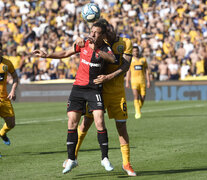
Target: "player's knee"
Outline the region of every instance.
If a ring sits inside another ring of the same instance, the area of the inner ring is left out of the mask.
[[[11,129],[15,127],[16,126],[15,122],[13,123],[11,123],[8,127]]]
[[[95,120],[95,123],[97,130],[104,130],[105,129],[105,125],[103,120]]]
[[[7,117],[4,119],[7,126],[7,127],[11,129],[15,127],[16,123],[15,125],[15,117]]]

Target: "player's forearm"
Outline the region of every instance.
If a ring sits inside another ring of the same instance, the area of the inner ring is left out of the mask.
[[[113,77],[111,79],[122,74],[127,72],[129,69],[131,60],[130,62],[127,60],[123,58],[123,64],[119,67],[120,68],[113,72],[114,73],[108,74],[111,76],[109,77]]]
[[[16,88],[17,90],[18,82],[18,77],[16,76],[14,77],[13,78],[13,82],[11,90],[11,93],[12,91],[15,95]]]
[[[114,55],[100,50],[97,50],[97,52],[101,58],[102,58],[107,61],[111,63],[115,63],[115,59],[116,60]]]
[[[146,69],[146,78],[147,82],[150,82],[150,74],[148,69]]]
[[[65,58],[70,56],[74,54],[75,54],[75,50],[74,52],[70,51],[69,52],[67,51],[58,51],[60,52],[56,52],[48,54],[45,55],[45,58],[52,58],[56,59]]]

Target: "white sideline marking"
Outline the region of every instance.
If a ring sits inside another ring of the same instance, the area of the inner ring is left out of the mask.
[[[168,110],[174,110],[185,109],[194,107],[198,108],[196,107],[202,107],[207,106],[203,104],[199,104],[197,105],[182,106],[178,107],[164,108],[158,109],[144,110],[141,112],[156,112]],[[19,124],[30,124],[34,123],[47,122],[54,122],[61,121],[65,121],[68,119],[66,118],[52,119],[50,118],[49,120],[45,119],[39,119],[38,117],[38,120],[32,119],[29,120],[31,121],[27,121],[15,123],[18,125]],[[130,113],[134,113],[132,110],[131,112],[127,112]],[[17,119],[21,121],[22,120],[24,119]]]
[[[52,119],[48,120],[44,119],[40,120],[35,120],[31,119],[31,121],[21,122],[15,123],[18,125],[19,124],[30,124],[35,123],[46,122],[50,122],[63,121],[67,120],[67,118],[64,119],[64,118],[60,119]],[[21,119],[19,120],[21,121]]]
[[[202,104],[197,105],[185,106],[178,107],[166,108],[158,109],[148,110],[144,110],[141,112],[156,112],[168,110],[174,110],[185,109],[195,107],[203,107],[206,105]]]

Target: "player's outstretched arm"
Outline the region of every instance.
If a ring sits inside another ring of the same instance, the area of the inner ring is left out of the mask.
[[[75,50],[74,46],[72,47],[68,50],[61,51],[57,52],[54,52],[49,54],[46,52],[42,50],[35,50],[31,53],[35,56],[45,58],[52,58],[56,59],[69,57],[70,56],[76,53]]]

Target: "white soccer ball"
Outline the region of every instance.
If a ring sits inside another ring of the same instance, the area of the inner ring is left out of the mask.
[[[84,20],[88,22],[93,22],[99,19],[100,17],[100,10],[98,5],[94,3],[87,3],[87,4],[83,6],[82,11],[81,13]]]

